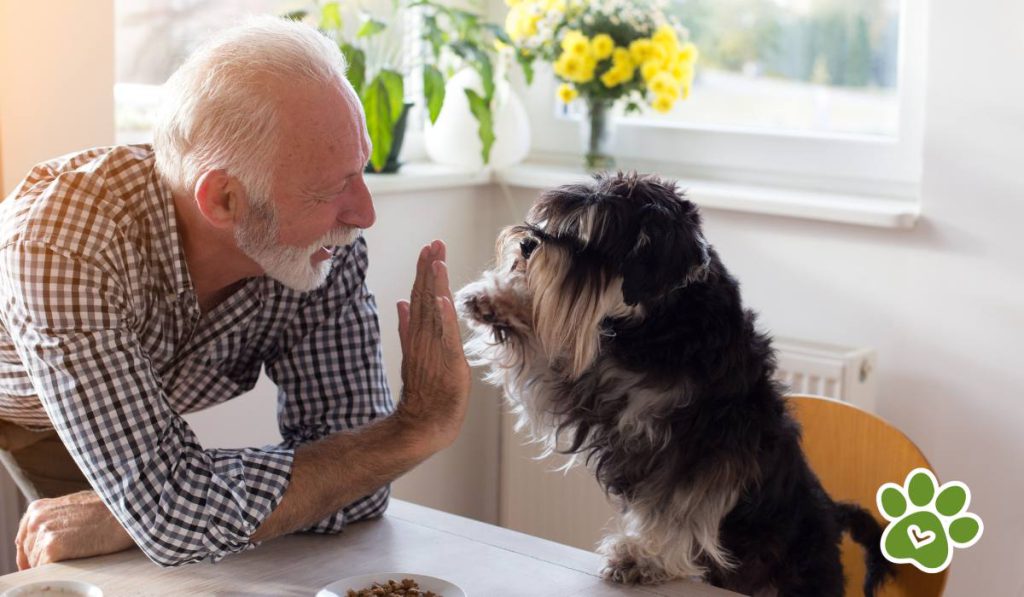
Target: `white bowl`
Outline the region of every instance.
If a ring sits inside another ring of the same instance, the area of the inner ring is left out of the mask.
[[[442,597],[466,597],[466,593],[459,587],[450,581],[430,576],[400,572],[381,572],[344,578],[333,582],[322,588],[315,597],[346,597],[348,590],[358,591],[369,588],[374,582],[384,584],[391,579],[399,583],[404,579],[411,579],[415,581],[421,591],[431,591]]]
[[[51,597],[55,596],[66,597],[103,597],[103,592],[99,587],[82,581],[58,580],[56,581],[44,581],[30,583],[14,587],[2,593],[0,597]]]

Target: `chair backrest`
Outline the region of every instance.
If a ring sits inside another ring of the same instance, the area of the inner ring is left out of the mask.
[[[927,460],[915,444],[900,431],[879,417],[846,403],[818,396],[790,395],[789,400],[791,411],[802,426],[802,445],[811,467],[818,476],[826,490],[834,500],[855,502],[871,512],[882,526],[886,523],[877,510],[875,497],[878,489],[885,482],[902,483],[909,472],[918,467],[931,468]],[[948,570],[935,574],[924,573],[909,565],[898,565],[896,578],[888,582],[879,593],[879,597],[937,597],[942,595]],[[842,559],[846,579],[846,596],[861,595],[865,569],[863,549],[846,535],[843,540]]]

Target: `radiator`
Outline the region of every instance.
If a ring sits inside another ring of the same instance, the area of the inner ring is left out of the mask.
[[[876,359],[875,350],[867,348],[852,348],[829,344],[799,340],[776,338],[773,343],[776,350],[778,363],[777,378],[789,387],[789,393],[821,395],[847,402],[870,412],[876,412],[876,387],[874,371]]]
[[[612,528],[613,511],[590,472],[578,465],[567,472],[556,470],[568,460],[560,455],[537,460],[540,450],[539,446],[524,444],[525,438],[513,430],[514,417],[505,410],[503,414],[502,428],[499,497],[499,524],[508,528],[586,550],[594,550],[605,530]],[[776,338],[774,342],[779,364],[777,378],[788,386],[790,393],[817,394],[845,401],[870,411],[875,408],[875,352],[870,349],[859,349],[797,340]]]

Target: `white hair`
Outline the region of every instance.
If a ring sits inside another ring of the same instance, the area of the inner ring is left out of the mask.
[[[340,85],[358,105],[358,97],[345,77],[346,61],[335,43],[310,26],[278,17],[264,16],[250,18],[242,24],[218,33],[191,54],[166,83],[154,131],[154,146],[157,172],[176,192],[192,194],[201,174],[212,169],[223,169],[243,183],[252,201],[269,201],[279,135],[279,118],[274,83],[300,84],[304,82]]]

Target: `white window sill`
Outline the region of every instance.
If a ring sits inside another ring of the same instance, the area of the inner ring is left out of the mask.
[[[366,174],[365,179],[368,187],[373,194],[406,193],[412,191],[422,191],[439,189],[489,185],[494,181],[491,169],[465,169],[429,162],[412,162],[403,164],[397,174]]]
[[[685,178],[680,178],[680,187],[687,191],[688,197],[704,209],[720,210],[894,229],[911,229],[920,217],[920,206],[916,200],[806,190],[801,189]],[[380,194],[487,185],[493,183],[504,186],[542,190],[569,183],[588,180],[589,176],[583,169],[564,165],[528,162],[501,169],[466,170],[432,163],[406,163],[397,175],[367,175],[367,182],[372,192]]]

